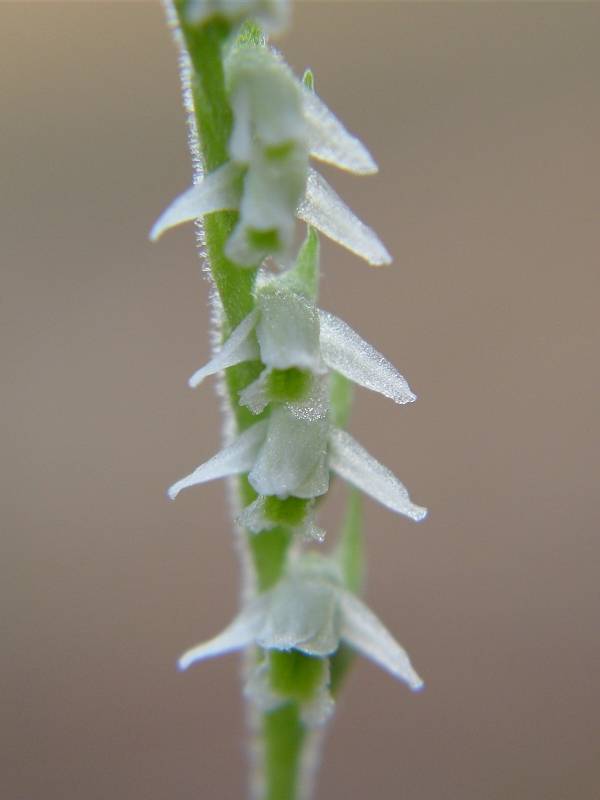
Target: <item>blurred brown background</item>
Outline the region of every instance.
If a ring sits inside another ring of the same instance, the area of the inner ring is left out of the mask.
[[[430,506],[430,518],[418,527],[368,502],[369,602],[406,646],[428,687],[416,697],[365,661],[356,664],[330,735],[317,798],[443,800],[593,800],[600,797],[599,726],[598,343],[600,4],[448,4],[307,2],[298,4],[292,33],[279,42],[295,69],[315,68],[319,93],[376,154],[382,174],[369,180],[327,173],[348,202],[379,231],[395,258],[392,268],[376,271],[335,246],[324,245],[323,305],[344,317],[402,368],[420,400],[403,409],[367,392],[359,393],[352,428],[363,443],[407,483],[415,500]],[[208,290],[194,252],[192,226],[174,232],[154,247],[146,239],[151,222],[191,177],[174,49],[157,3],[5,3],[0,6],[2,329],[2,722],[0,797],[11,800],[181,800],[242,798],[244,791],[243,724],[235,656],[178,675],[174,660],[184,648],[220,630],[237,608],[237,577],[222,484],[207,485],[168,503],[164,489],[219,447],[219,406],[210,385],[191,393],[185,380],[208,356]]]

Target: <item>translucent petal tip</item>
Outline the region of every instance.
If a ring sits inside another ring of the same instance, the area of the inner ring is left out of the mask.
[[[384,466],[375,459],[347,432],[333,427],[330,433],[330,468],[341,477],[378,501],[391,510],[401,514],[415,521],[421,521],[426,515],[428,510],[413,503],[405,486]]]
[[[150,231],[150,239],[153,243],[167,230],[178,225],[201,217],[207,213],[229,209],[236,208],[239,202],[239,189],[237,182],[239,175],[239,169],[235,164],[227,163],[202,179],[199,183],[192,186],[176,198],[159,217]]]
[[[382,266],[391,263],[392,259],[389,253],[374,231],[358,219],[332,188],[316,171],[309,169],[306,194],[297,211],[299,218],[323,233],[331,239],[364,259],[373,266]]]

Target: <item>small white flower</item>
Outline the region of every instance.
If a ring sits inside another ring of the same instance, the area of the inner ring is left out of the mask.
[[[416,398],[406,380],[384,356],[363,339],[346,323],[329,312],[317,310],[312,302],[297,292],[279,288],[276,279],[258,289],[256,296],[257,306],[240,324],[208,363],[193,374],[189,381],[190,387],[196,387],[207,377],[219,372],[227,367],[258,358],[270,369],[287,369],[293,367],[308,369],[317,374],[323,372],[322,365],[343,375],[354,383],[382,394],[400,404],[412,403]]]
[[[182,671],[199,661],[256,645],[266,650],[290,651],[297,650],[309,656],[323,658],[333,655],[343,642],[404,682],[414,691],[421,690],[423,683],[411,664],[408,655],[379,620],[359,598],[343,587],[338,565],[334,560],[313,553],[298,558],[289,565],[285,574],[273,588],[253,598],[224,631],[214,638],[187,651],[179,660],[179,666]],[[251,679],[250,691],[263,706],[265,702],[264,673],[254,693]],[[325,692],[320,692],[319,700],[331,704],[331,700]]]
[[[328,491],[330,470],[373,497],[390,509],[417,521],[424,518],[426,510],[412,503],[405,487],[389,470],[378,462],[347,433],[332,426],[329,419],[327,387],[323,378],[324,366],[336,371],[358,384],[379,392],[399,403],[412,402],[415,397],[402,375],[381,355],[341,320],[327,312],[318,312],[313,302],[299,293],[283,287],[277,278],[257,288],[255,308],[234,331],[218,353],[190,379],[190,386],[197,386],[205,377],[248,360],[260,359],[266,366],[258,379],[240,393],[240,402],[258,414],[271,402],[272,406],[269,418],[254,425],[216,455],[170,488],[169,494],[173,499],[182,489],[221,477],[247,473],[250,483],[259,495],[311,499]],[[306,394],[294,400],[274,402],[270,381],[278,372],[294,369],[306,371],[308,379]]]
[[[259,495],[311,499],[326,493],[329,486],[329,470],[327,456],[329,425],[327,407],[321,387],[317,385],[310,397],[310,407],[302,404],[285,403],[274,406],[268,419],[253,425],[208,461],[198,467],[189,475],[177,482],[168,491],[169,497],[173,500],[182,489],[201,484],[215,479],[247,473],[249,482]]]
[[[208,175],[173,201],[151,229],[151,240],[155,240],[169,228],[201,217],[205,214],[226,209],[239,211],[240,219],[227,244],[226,255],[240,266],[257,266],[269,253],[288,258],[293,241],[295,215],[374,266],[390,263],[391,257],[373,230],[360,221],[323,178],[308,166],[308,155],[354,173],[363,175],[377,172],[377,166],[363,144],[350,133],[317,96],[294,78],[288,67],[267,49],[241,48],[233,53],[228,64],[228,80],[235,125],[229,143],[231,162]]]
[[[283,404],[273,409],[268,419],[257,423],[187,476],[173,484],[167,492],[172,500],[184,489],[217,479],[247,473],[249,481],[259,495],[275,495],[283,499],[291,496],[311,499],[327,492],[330,470],[391,510],[418,522],[426,516],[428,510],[413,503],[406,488],[389,470],[366,451],[350,434],[332,426],[324,418],[313,420],[299,419],[291,409],[292,404]]]

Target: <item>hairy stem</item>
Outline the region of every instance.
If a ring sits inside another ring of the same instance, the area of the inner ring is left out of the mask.
[[[212,172],[228,160],[227,148],[232,126],[232,115],[227,96],[223,66],[223,45],[231,32],[229,24],[222,18],[213,18],[201,25],[188,25],[185,20],[182,0],[175,0],[175,8],[181,33],[191,64],[191,89],[201,157],[205,172]],[[298,773],[305,733],[296,703],[292,703],[264,715],[260,726],[262,769],[265,800],[295,800],[298,792]],[[204,219],[204,239],[208,264],[223,308],[223,339],[244,319],[254,306],[253,290],[256,277],[256,269],[243,269],[233,264],[225,255],[225,244],[237,221],[237,212],[208,213]],[[264,591],[275,583],[282,574],[290,541],[290,533],[282,528],[275,528],[258,536],[248,535],[247,541],[255,574],[254,582],[258,591]],[[260,361],[229,368],[225,373],[229,403],[239,433],[257,421],[257,417],[238,403],[238,393],[257,377],[261,369]],[[257,497],[244,477],[239,483],[240,500],[244,507]]]

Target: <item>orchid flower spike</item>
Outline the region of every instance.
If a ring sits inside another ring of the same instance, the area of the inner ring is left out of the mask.
[[[375,233],[360,221],[322,177],[308,165],[308,156],[360,175],[377,172],[377,166],[363,144],[349,132],[313,91],[296,79],[288,67],[270,49],[245,46],[234,48],[226,64],[226,76],[234,122],[229,144],[230,161],[209,174],[173,201],[153,226],[150,236],[155,241],[167,229],[215,211],[238,210],[239,220],[227,243],[226,255],[239,266],[256,267],[270,254],[286,261],[291,254],[296,216],[373,265],[389,264],[392,258]]]
[[[332,656],[343,642],[371,660],[416,691],[423,687],[423,682],[412,666],[407,654],[378,619],[358,597],[344,588],[340,569],[335,560],[313,553],[291,560],[285,574],[273,588],[253,598],[226,629],[214,638],[187,651],[178,661],[182,671],[199,661],[256,645],[268,651],[295,651],[318,658]],[[325,686],[320,684],[308,710],[313,721],[322,722],[333,705]],[[251,678],[248,692],[261,705],[265,705],[265,665],[259,678]],[[321,714],[315,707],[315,698],[321,707]]]
[[[329,472],[333,471],[392,510],[418,521],[425,516],[426,510],[412,503],[407,490],[390,471],[378,462],[347,433],[330,425],[327,387],[323,375],[325,368],[333,369],[358,384],[379,392],[399,403],[411,402],[415,398],[404,378],[381,354],[369,345],[345,323],[327,312],[318,312],[313,302],[301,293],[288,288],[290,272],[270,280],[257,288],[255,308],[234,331],[218,353],[190,379],[190,386],[196,386],[206,377],[247,360],[260,359],[266,367],[258,378],[240,393],[240,402],[258,414],[271,403],[269,418],[254,425],[216,455],[170,488],[169,495],[173,498],[184,488],[218,478],[247,473],[250,484],[262,497],[313,499],[327,492],[329,485]],[[261,500],[240,518],[255,532],[269,528]],[[320,540],[321,533],[309,515],[304,520],[303,534]]]

